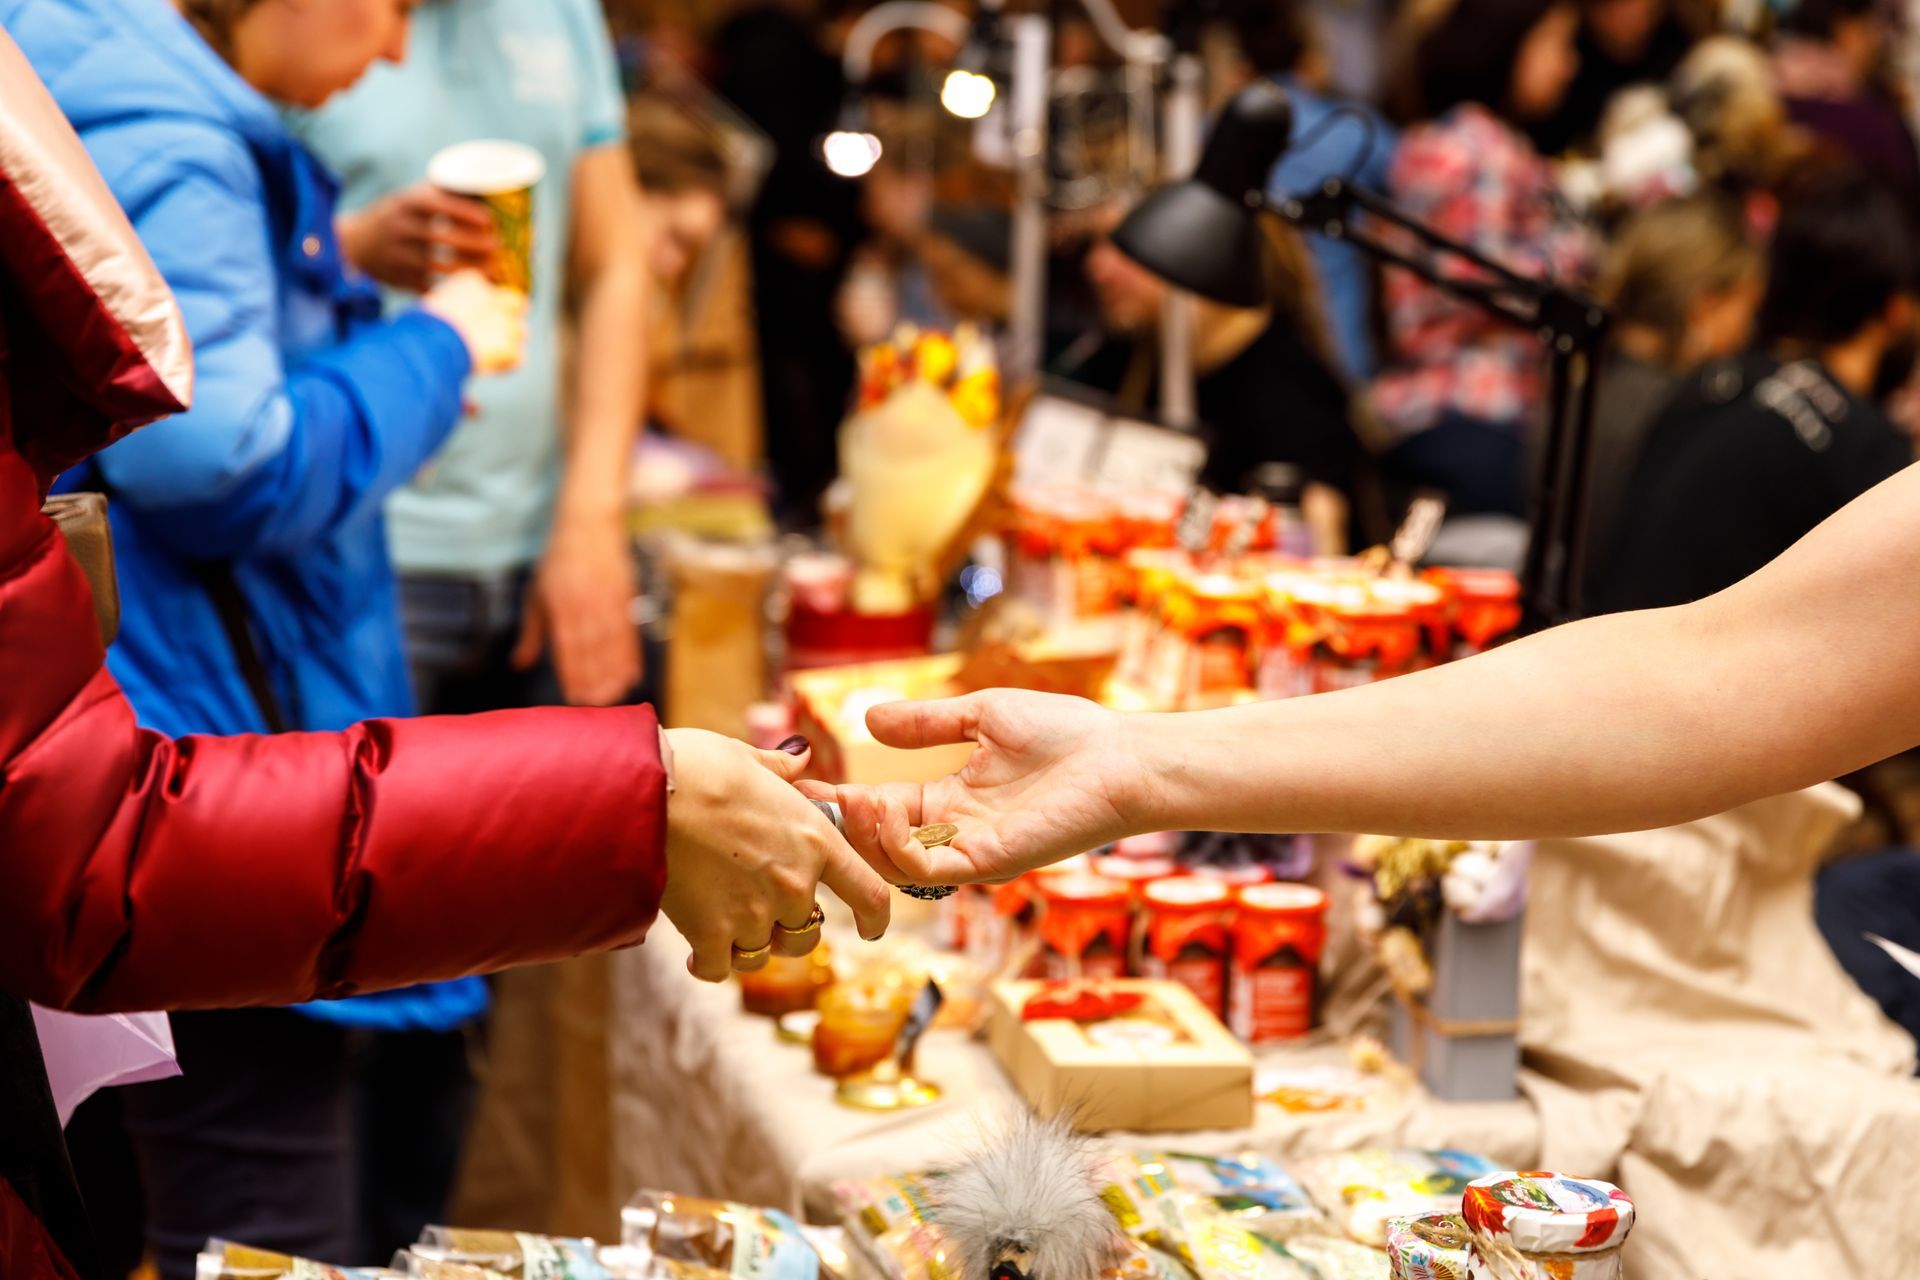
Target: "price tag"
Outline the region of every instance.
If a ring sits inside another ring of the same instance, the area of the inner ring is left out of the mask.
[[[1015,466],[1014,479],[1018,485],[1039,487],[1083,484],[1090,478],[1101,443],[1104,416],[1092,407],[1056,397],[1035,397],[1022,419],[1014,441]]]
[[[1117,492],[1147,490],[1178,491],[1192,487],[1205,463],[1206,450],[1204,442],[1195,436],[1151,423],[1122,419],[1106,421],[1101,450],[1092,478],[1097,486]]]
[[[911,1007],[896,1043],[895,1058],[903,1070],[910,1070],[918,1041],[929,1026],[944,1003],[944,995],[936,983],[930,980]]]

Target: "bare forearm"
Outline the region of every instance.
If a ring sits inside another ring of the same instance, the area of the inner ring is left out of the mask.
[[[1692,606],[1591,620],[1552,630],[1471,660],[1351,691],[1210,713],[1164,717],[1133,734],[1147,758],[1140,785],[1142,825],[1280,831],[1354,831],[1490,838],[1644,829],[1687,820],[1848,772],[1920,741],[1912,592],[1885,552],[1896,491],[1879,491],[1747,582]]]
[[[642,422],[645,372],[644,321],[648,283],[637,253],[630,262],[611,264],[586,285],[578,315],[575,383],[559,507],[561,518],[617,518],[624,507],[633,446]]]
[[[576,342],[571,422],[559,506],[561,529],[576,519],[601,524],[623,513],[633,444],[640,430],[644,409],[646,359],[645,338],[650,283],[640,213],[640,194],[629,158],[621,147],[602,147],[582,155],[575,163],[570,271],[576,303]]]

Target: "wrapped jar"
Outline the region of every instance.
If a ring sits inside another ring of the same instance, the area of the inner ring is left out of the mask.
[[[1325,940],[1326,894],[1308,885],[1278,882],[1251,886],[1239,891],[1230,982],[1228,1025],[1250,1045],[1292,1039],[1307,1035],[1313,1024],[1319,963]]]
[[[1540,1172],[1506,1172],[1471,1181],[1464,1193],[1462,1217],[1471,1236],[1471,1280],[1619,1280],[1624,1275],[1622,1248],[1634,1222],[1634,1204],[1621,1189],[1605,1182]]]
[[[1323,692],[1353,687],[1416,669],[1425,650],[1421,605],[1438,602],[1438,590],[1427,586],[1432,602],[1399,590],[1384,590],[1390,584],[1373,584],[1357,590],[1340,593],[1322,606],[1311,661],[1311,691]]]
[[[1470,1235],[1460,1214],[1436,1214],[1394,1219],[1388,1227],[1387,1246],[1392,1280],[1470,1280]]]
[[[1129,886],[1122,882],[1089,873],[1052,875],[1039,878],[1037,888],[1041,901],[1040,929],[1043,978],[1051,980],[1082,978],[1111,979],[1127,977],[1127,951],[1132,918]]]
[[[1143,887],[1145,925],[1140,962],[1141,976],[1175,980],[1192,992],[1211,1013],[1224,1018],[1230,933],[1229,922],[1233,901],[1232,891],[1218,881],[1196,876],[1164,878]]]
[[[1164,624],[1163,611],[1168,593],[1192,562],[1183,550],[1149,546],[1129,551],[1123,561],[1129,611],[1123,630],[1120,655],[1115,664],[1115,677],[1138,686],[1146,686],[1151,678],[1155,653]]]
[[[811,1038],[815,1067],[823,1075],[838,1079],[858,1074],[885,1060],[892,1053],[918,990],[903,974],[889,973],[835,984],[820,995],[817,1005],[820,1018]]]
[[[1163,613],[1167,626],[1154,658],[1155,668],[1150,684],[1155,694],[1181,707],[1219,706],[1253,697],[1257,662],[1264,621],[1260,586],[1229,575],[1213,573],[1182,579],[1169,591]]]
[[[1452,657],[1465,657],[1481,652],[1511,635],[1517,628],[1521,619],[1519,579],[1507,571],[1490,569],[1434,569],[1425,576],[1446,594]]]
[[[808,956],[788,957],[774,954],[760,970],[735,974],[740,987],[744,1012],[758,1016],[777,1017],[814,1008],[820,993],[834,982],[830,948],[824,943]]]

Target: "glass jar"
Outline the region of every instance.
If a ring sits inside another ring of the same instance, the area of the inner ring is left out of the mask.
[[[1121,978],[1127,976],[1127,951],[1132,918],[1129,888],[1125,883],[1089,873],[1045,876],[1038,879],[1037,888],[1042,905],[1039,924],[1043,977],[1049,980]]]
[[[1624,1274],[1622,1249],[1634,1223],[1635,1205],[1622,1189],[1605,1182],[1544,1172],[1499,1172],[1475,1180],[1465,1188],[1461,1215],[1471,1239],[1472,1275],[1529,1280],[1619,1280]]]
[[[1224,1017],[1232,891],[1219,881],[1195,876],[1165,878],[1144,886],[1142,892],[1145,926],[1139,970],[1143,977],[1170,979],[1188,988],[1215,1017]]]
[[[1448,615],[1452,657],[1465,657],[1484,651],[1513,633],[1521,620],[1519,580],[1510,572],[1490,569],[1434,569],[1425,576],[1448,596]]]
[[[831,1078],[842,1079],[872,1068],[891,1054],[908,1015],[915,992],[902,974],[886,974],[837,983],[820,994],[818,1004],[820,1019],[813,1032],[812,1047],[816,1071]]]
[[[812,954],[802,957],[771,956],[765,966],[758,970],[734,975],[740,986],[743,1010],[750,1014],[775,1018],[813,1008],[821,992],[833,983],[834,978],[829,947],[823,942]]]
[[[1320,889],[1300,884],[1276,882],[1246,887],[1238,893],[1229,1002],[1229,1027],[1251,1045],[1306,1036],[1312,1028],[1320,957],[1324,947],[1327,897]]]

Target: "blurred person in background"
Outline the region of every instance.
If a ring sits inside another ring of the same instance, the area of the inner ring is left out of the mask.
[[[1703,6],[1692,0],[1582,0],[1575,49],[1580,64],[1559,108],[1530,131],[1541,152],[1551,156],[1591,146],[1609,104],[1618,92],[1635,85],[1664,83],[1702,36],[1712,29],[1712,14],[1695,11]]]
[[[1715,35],[1697,44],[1682,61],[1667,84],[1667,96],[1673,112],[1684,123],[1693,142],[1693,167],[1700,179],[1739,199],[1770,191],[1807,158],[1810,139],[1789,120],[1765,52],[1751,41],[1734,35]]]
[[[781,519],[792,526],[817,526],[820,497],[838,473],[837,432],[853,387],[856,365],[835,324],[836,300],[862,230],[859,183],[832,174],[822,162],[818,141],[834,128],[847,88],[839,59],[822,46],[819,31],[836,17],[832,4],[803,13],[767,3],[738,11],[719,29],[711,49],[715,91],[741,110],[774,143],[775,159],[748,218],[757,342],[761,358],[767,462],[779,489]]]
[[[631,612],[638,587],[627,523],[627,481],[642,420],[648,267],[639,190],[625,139],[626,107],[601,7],[592,0],[463,0],[420,7],[406,62],[381,67],[295,124],[300,136],[342,179],[339,237],[347,258],[401,305],[450,269],[484,266],[495,244],[491,220],[481,203],[435,189],[424,175],[441,148],[475,139],[509,139],[537,150],[546,170],[533,189],[533,253],[526,353],[518,368],[469,391],[470,410],[440,453],[389,500],[387,516],[415,691],[422,713],[449,714],[541,705],[608,705],[631,699],[641,676],[640,638]],[[477,981],[454,989],[311,1006],[303,1013],[359,1031],[356,1059],[358,1242],[352,1257],[384,1258],[444,1214],[475,1098],[467,1030],[486,1010],[488,990]],[[544,974],[502,979],[499,999],[545,1005]],[[562,362],[562,327],[571,327],[570,364]]]
[[[523,302],[469,271],[451,276],[411,308],[382,321],[378,297],[346,269],[333,228],[334,182],[282,124],[275,103],[316,108],[379,60],[404,56],[411,4],[358,0],[323,6],[135,0],[8,0],[0,17],[69,117],[177,298],[195,349],[199,385],[192,409],[66,473],[60,486],[108,493],[125,610],[111,665],[144,728],[167,735],[339,729],[368,717],[412,711],[381,503],[438,449],[459,420],[469,372],[507,367],[519,358]],[[141,1165],[151,1242],[168,1279],[192,1275],[195,1252],[214,1231],[323,1252],[350,1247],[349,1036],[337,1020],[262,1011],[186,1013],[173,1028],[187,1078],[128,1090],[122,1099]],[[439,1011],[484,997],[475,983],[395,994],[396,1005]]]
[[[1727,197],[1708,193],[1661,202],[1629,218],[1610,245],[1596,292],[1611,314],[1610,346],[1599,366],[1588,477],[1586,546],[1609,546],[1622,513],[1623,500],[1651,425],[1687,373],[1706,362],[1733,356],[1747,345],[1764,283],[1763,254],[1750,238],[1743,208]]]
[[[1916,255],[1912,226],[1900,202],[1877,180],[1848,169],[1820,169],[1796,177],[1783,192],[1779,224],[1769,250],[1765,293],[1756,324],[1757,348],[1735,358],[1710,362],[1687,380],[1648,428],[1638,465],[1618,499],[1614,540],[1594,549],[1587,611],[1608,612],[1682,604],[1708,596],[1760,569],[1837,510],[1914,460],[1911,441],[1887,419],[1880,401],[1910,378],[1914,366]]]
[[[1772,53],[1774,77],[1792,120],[1850,155],[1861,168],[1876,173],[1906,199],[1920,199],[1920,157],[1895,83],[1892,59],[1895,41],[1892,11],[1880,0],[1796,0],[1779,17]]]
[[[1328,66],[1308,16],[1294,0],[1235,0],[1229,7],[1230,25],[1250,74],[1269,77],[1287,91],[1292,107],[1292,141],[1276,165],[1268,193],[1276,200],[1314,191],[1336,176],[1373,191],[1386,190],[1398,134],[1372,107],[1343,100],[1330,92]],[[1350,381],[1364,382],[1376,373],[1377,279],[1371,259],[1350,243],[1309,231],[1305,239],[1314,259],[1325,323],[1339,371]]]
[[[1285,463],[1297,467],[1307,486],[1301,505],[1323,554],[1345,551],[1355,517],[1373,511],[1366,449],[1354,419],[1355,406],[1332,365],[1316,311],[1310,260],[1297,232],[1265,221],[1269,307],[1242,310],[1196,299],[1194,305],[1195,403],[1208,446],[1200,483],[1222,494],[1245,493],[1264,464]],[[1158,397],[1159,326],[1169,285],[1101,237],[1090,249],[1085,267],[1103,313],[1103,341],[1084,357],[1072,351],[1052,370],[1057,375],[1112,394],[1119,412],[1147,418]]]
[[[1408,32],[1399,114],[1410,121],[1392,166],[1388,195],[1413,218],[1520,274],[1576,283],[1588,263],[1587,235],[1560,211],[1552,165],[1535,149],[1524,130],[1556,111],[1578,66],[1573,41],[1579,11],[1563,0],[1454,0],[1448,8]],[[1452,514],[1525,515],[1524,462],[1545,405],[1547,360],[1536,336],[1400,269],[1383,273],[1389,349],[1371,392],[1389,446],[1380,461],[1388,479],[1403,490],[1430,488],[1447,494]]]

